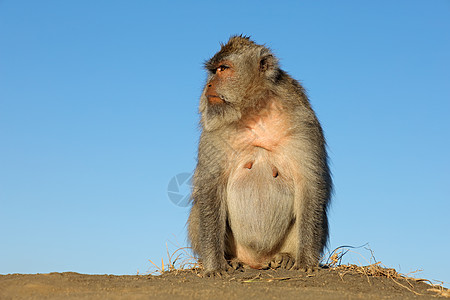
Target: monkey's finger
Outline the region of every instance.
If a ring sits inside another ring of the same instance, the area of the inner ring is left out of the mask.
[[[270,267],[274,269],[275,269],[279,268],[281,264],[281,260],[272,260],[270,263]]]
[[[284,257],[281,263],[281,268],[286,269],[287,263],[289,262],[289,258],[288,257]]]
[[[295,262],[292,268],[294,270],[298,270],[302,272],[306,272],[306,266],[303,264],[298,264],[300,263]]]
[[[220,278],[224,277],[226,273],[225,273],[221,271],[216,271],[218,272],[214,272],[212,277],[215,278]]]
[[[282,262],[284,259],[284,255],[282,254],[277,254],[270,263],[270,267],[275,269],[280,267],[282,263]]]
[[[287,262],[285,268],[289,270],[293,268],[295,262],[293,258],[290,258]]]
[[[223,270],[213,270],[215,271],[210,271],[204,272],[203,277],[210,278],[222,278],[222,276],[230,276]]]
[[[230,271],[242,269],[242,264],[238,261],[234,260],[236,261],[233,261],[229,262],[229,264],[231,268],[231,270]]]
[[[271,262],[266,262],[268,263],[264,263],[261,267],[261,269],[266,270],[271,268]]]

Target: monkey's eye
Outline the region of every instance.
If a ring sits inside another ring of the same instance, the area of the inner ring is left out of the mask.
[[[224,70],[229,69],[229,66],[225,65],[220,65],[220,66],[216,68],[214,73],[226,71]]]

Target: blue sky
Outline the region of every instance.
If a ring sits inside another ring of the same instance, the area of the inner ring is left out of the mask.
[[[159,261],[166,256],[166,243],[186,244],[186,220],[190,208],[174,204],[168,197],[168,184],[176,174],[191,173],[195,166],[196,149],[199,135],[197,107],[205,76],[202,63],[219,49],[219,44],[234,34],[249,34],[256,42],[268,45],[280,59],[282,67],[305,86],[327,137],[336,192],[330,211],[330,247],[369,244],[378,260],[405,273],[423,268],[418,276],[450,282],[448,252],[450,248],[449,156],[450,136],[450,1],[256,1],[252,2],[186,1],[159,2],[137,1],[4,1],[0,6],[0,274],[72,271],[86,273],[136,274],[146,272],[151,266],[148,260]]]

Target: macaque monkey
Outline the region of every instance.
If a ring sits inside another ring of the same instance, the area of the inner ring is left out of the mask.
[[[302,86],[279,67],[278,60],[267,47],[255,43],[243,35],[233,37],[204,65],[209,75],[201,96],[199,108],[202,129],[198,152],[198,161],[193,178],[192,206],[188,222],[188,236],[194,252],[202,261],[205,276],[220,276],[241,266],[256,268],[280,267],[310,271],[316,269],[328,238],[328,227],[327,210],[332,190],[332,184],[323,132]]]

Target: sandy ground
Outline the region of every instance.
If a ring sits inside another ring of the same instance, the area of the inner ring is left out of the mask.
[[[20,274],[0,275],[0,299],[178,299],[319,299],[435,299],[440,294],[433,287],[425,283],[412,280],[367,276],[353,272],[323,269],[311,274],[306,274],[301,271],[280,270],[246,270],[242,272],[235,272],[228,277],[215,279],[209,278],[201,278],[192,271],[183,271],[167,272],[160,276],[146,275],[125,275],[121,276],[107,275],[87,275],[70,272],[43,274]],[[449,292],[444,289],[444,294]]]

